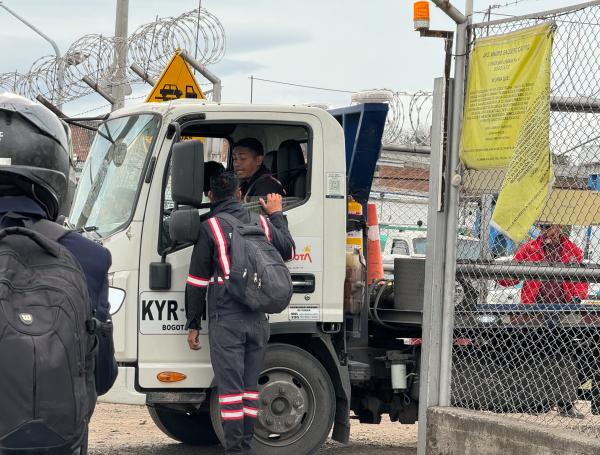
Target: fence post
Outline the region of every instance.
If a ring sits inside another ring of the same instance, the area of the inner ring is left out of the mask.
[[[452,353],[454,314],[454,302],[456,266],[456,246],[458,219],[459,186],[460,181],[456,182],[452,179],[448,196],[445,264],[444,287],[444,294],[442,314],[442,331],[439,388],[439,406],[450,406],[451,361]],[[457,25],[455,71],[452,105],[452,116],[450,134],[448,164],[453,177],[457,171],[459,163],[459,152],[461,128],[463,116],[464,90],[466,75],[466,61],[468,25],[472,11],[472,0],[467,0],[466,15],[468,20]]]
[[[445,117],[449,114],[443,109],[451,104],[449,99],[447,103],[444,96],[451,93],[452,82],[447,88],[445,78],[436,78],[434,82],[433,100],[429,188],[430,201],[428,210],[427,231],[427,254],[425,274],[422,333],[422,350],[421,354],[418,429],[418,455],[424,455],[426,447],[426,409],[439,403],[439,385],[442,326],[442,309],[444,282],[444,264],[446,236],[447,213],[443,199],[448,194],[451,169],[443,160],[447,146],[444,136]]]

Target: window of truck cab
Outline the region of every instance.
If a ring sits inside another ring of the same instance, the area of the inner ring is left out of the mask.
[[[284,212],[304,204],[310,196],[310,187],[312,159],[312,133],[309,125],[303,124],[264,122],[240,123],[235,122],[221,123],[200,122],[188,126],[184,125],[181,134],[182,138],[204,141],[204,162],[215,161],[221,163],[226,170],[233,171],[233,145],[242,138],[253,137],[260,141],[263,146],[263,164],[269,173],[283,185],[286,194],[283,198]],[[163,177],[162,213],[161,226],[158,242],[158,253],[163,254],[171,245],[168,229],[170,214],[174,206],[171,196],[170,156]],[[244,205],[250,210],[258,213],[262,211],[257,196],[246,198]],[[211,207],[205,195],[200,213],[205,215]]]

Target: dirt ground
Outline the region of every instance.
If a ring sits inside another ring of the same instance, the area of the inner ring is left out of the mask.
[[[98,403],[90,426],[89,455],[209,455],[217,455],[221,453],[220,447],[200,449],[180,444],[164,435],[154,424],[144,406]],[[348,447],[329,440],[319,453],[330,455],[386,454],[405,455],[416,455],[417,425],[403,425],[386,421],[384,417],[381,425],[367,425],[352,421],[351,441]]]

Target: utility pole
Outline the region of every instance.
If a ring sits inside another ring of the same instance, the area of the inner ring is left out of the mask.
[[[113,74],[111,92],[116,101],[112,106],[112,111],[124,107],[125,101],[125,96],[131,94],[131,88],[127,80],[127,58],[128,48],[127,44],[128,34],[128,20],[129,0],[117,0],[115,26],[115,70]]]
[[[252,74],[250,77],[250,104],[254,103],[253,102],[253,89],[254,79]]]
[[[57,61],[57,76],[58,94],[56,98],[57,106],[60,110],[62,107],[62,102],[64,82],[64,66],[61,53],[55,41],[50,38],[33,25],[4,4],[3,0],[0,0],[0,8],[4,9],[35,32],[40,36],[51,44],[55,53]]]

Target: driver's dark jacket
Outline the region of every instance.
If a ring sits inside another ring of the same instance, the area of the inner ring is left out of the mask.
[[[202,223],[198,237],[193,250],[188,277],[186,282],[185,303],[187,321],[186,328],[195,329],[200,329],[202,319],[206,309],[206,300],[208,290],[208,317],[232,317],[251,318],[262,315],[229,297],[225,291],[222,261],[228,257],[231,240],[232,227],[225,219],[218,219],[221,233],[211,219],[222,213],[228,213],[245,223],[250,223],[250,212],[238,200],[230,199],[213,205],[208,219]],[[286,217],[280,211],[267,216],[262,217],[262,225],[266,235],[279,252],[285,262],[294,256],[294,242],[288,229]],[[222,249],[222,240],[225,245]]]
[[[272,193],[276,193],[285,196],[286,194],[282,184],[272,175],[264,165],[261,165],[251,177],[241,183],[240,188],[243,197],[264,196]]]

